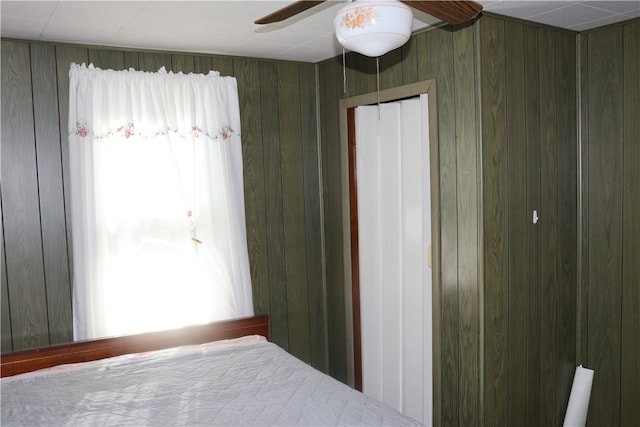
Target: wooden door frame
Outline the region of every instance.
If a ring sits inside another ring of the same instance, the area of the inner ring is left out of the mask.
[[[418,96],[424,94],[428,94],[429,148],[430,152],[432,244],[432,335],[433,421],[434,425],[439,425],[441,398],[440,392],[441,376],[441,357],[440,346],[441,338],[440,323],[441,303],[440,296],[441,282],[440,259],[441,250],[440,231],[440,195],[439,144],[438,139],[436,89],[435,80],[426,80],[420,82],[343,99],[339,103],[341,150],[341,179],[344,271],[347,350],[347,383],[362,391],[362,377],[361,354],[359,289],[357,210],[357,187],[355,169],[355,140],[354,111],[357,106],[374,104]]]

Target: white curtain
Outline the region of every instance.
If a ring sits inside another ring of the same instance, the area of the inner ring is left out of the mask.
[[[69,143],[74,275],[73,285],[74,339],[81,339],[128,334],[172,328],[253,314],[251,284],[246,240],[239,108],[236,79],[212,71],[208,75],[159,72],[101,70],[90,66],[72,64],[70,71]]]

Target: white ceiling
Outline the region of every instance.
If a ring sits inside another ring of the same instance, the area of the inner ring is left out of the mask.
[[[333,17],[345,1],[328,1],[282,23],[259,26],[252,23],[257,19],[286,5],[290,1],[112,1],[4,1],[0,2],[0,32],[2,37],[144,49],[153,49],[312,62],[316,62],[339,55],[342,51],[333,34]],[[487,11],[577,31],[581,31],[640,16],[640,0],[622,1],[579,1],[557,0],[553,1],[489,0],[480,2]],[[414,11],[414,31],[440,23],[430,16]]]

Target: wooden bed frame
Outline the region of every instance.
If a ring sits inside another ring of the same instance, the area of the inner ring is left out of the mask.
[[[268,315],[259,315],[257,316],[216,322],[205,325],[187,327],[168,331],[154,332],[128,336],[79,341],[2,354],[0,360],[0,376],[5,377],[64,364],[84,362],[132,353],[151,351],[185,345],[199,344],[250,335],[262,335],[268,339]]]

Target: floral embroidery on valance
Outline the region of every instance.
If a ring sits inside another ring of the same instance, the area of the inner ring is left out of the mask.
[[[232,136],[241,136],[229,125],[224,125],[214,134],[206,132],[199,126],[192,126],[189,131],[182,131],[170,128],[165,131],[145,132],[137,130],[134,123],[129,122],[121,125],[112,131],[111,130],[100,134],[96,134],[90,128],[85,119],[79,119],[76,123],[76,127],[69,132],[69,135],[74,135],[81,138],[91,138],[94,140],[100,140],[114,136],[119,136],[125,139],[135,136],[141,138],[146,139],[175,134],[183,138],[190,136],[197,138],[202,137],[214,140],[219,140],[223,141],[227,140]]]
[[[163,68],[155,73],[131,69],[122,71],[102,70],[93,66],[72,64],[70,71],[70,89],[74,102],[70,104],[68,136],[84,141],[101,141],[109,138],[126,139],[150,139],[170,135],[176,137],[222,142],[240,136],[239,106],[233,101],[237,98],[237,84],[234,77],[222,77],[217,71],[211,71],[207,74],[188,74],[168,72]]]

